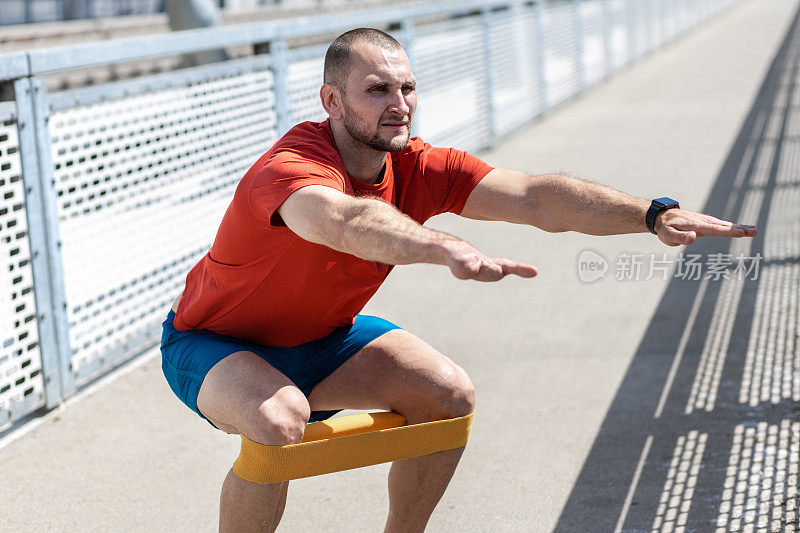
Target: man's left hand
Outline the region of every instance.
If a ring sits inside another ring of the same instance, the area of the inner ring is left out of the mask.
[[[740,237],[754,237],[759,233],[756,225],[743,225],[721,220],[709,215],[697,213],[677,208],[662,211],[656,218],[654,228],[660,240],[670,246],[689,245],[698,237],[705,236]]]

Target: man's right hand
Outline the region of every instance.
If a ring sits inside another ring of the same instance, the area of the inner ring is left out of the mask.
[[[522,263],[503,258],[493,258],[487,257],[467,242],[459,240],[452,240],[444,242],[445,254],[445,263],[451,270],[454,276],[459,279],[472,279],[485,282],[497,281],[510,274],[526,278],[531,278],[537,275],[538,271],[535,266]]]

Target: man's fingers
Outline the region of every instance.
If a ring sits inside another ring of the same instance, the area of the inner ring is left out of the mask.
[[[731,222],[718,219],[709,215],[702,215],[712,226],[717,226],[729,231],[737,236],[756,236],[758,233],[758,228],[754,225],[749,225],[733,223]]]
[[[538,271],[535,266],[503,258],[491,258],[484,255],[469,245],[464,243],[462,247],[464,251],[459,250],[446,263],[450,268],[453,275],[459,279],[472,279],[477,281],[488,282],[497,281],[510,274],[526,278],[531,278],[537,275]]]
[[[539,273],[535,266],[522,263],[503,258],[487,258],[486,269],[481,276],[474,278],[483,281],[498,281],[507,275],[511,274],[526,278],[530,278],[534,277]]]
[[[661,241],[670,246],[690,245],[697,237],[698,233],[694,231],[690,231],[680,230],[670,226],[663,226],[658,235]]]
[[[479,269],[472,275],[468,277],[477,281],[488,282],[498,281],[502,279],[507,275],[512,274],[522,277],[531,278],[538,274],[538,270],[534,266],[501,258],[485,258],[482,262]]]
[[[756,231],[756,227],[752,225],[746,225],[733,223],[729,221],[725,221],[717,219],[713,219],[711,222],[710,227],[713,231],[722,232],[726,235],[729,234],[734,234],[738,236],[744,236],[750,231]]]
[[[505,275],[503,272],[503,268],[498,264],[490,260],[485,260],[482,261],[479,271],[473,278],[478,281],[490,282],[502,279]]]
[[[534,277],[538,274],[538,270],[535,266],[502,258],[491,259],[501,266],[503,271],[504,275],[513,274],[521,277],[528,278]]]
[[[690,244],[698,237],[705,236],[712,236],[736,238],[745,237],[753,237],[759,234],[756,225],[749,225],[733,223],[729,221],[721,220],[709,215],[696,213],[676,213],[676,217],[663,225],[666,231],[663,240],[668,245],[675,246]]]
[[[742,237],[746,234],[740,229],[735,227],[731,224],[726,226],[715,224],[713,225],[706,225],[698,227],[698,234],[702,236],[719,236],[738,237]]]
[[[716,236],[739,237],[752,237],[758,234],[757,226],[751,225],[736,224],[729,222],[719,221],[721,222],[707,225],[703,225],[696,229],[697,234],[701,236]]]
[[[733,228],[742,232],[742,236],[753,237],[758,235],[758,231],[757,226],[753,225],[733,224]]]

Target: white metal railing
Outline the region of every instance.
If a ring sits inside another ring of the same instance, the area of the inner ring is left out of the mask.
[[[712,16],[736,0],[565,0],[559,1],[471,0],[420,4],[266,23],[204,29],[0,55],[0,101],[0,140],[0,430],[41,407],[53,407],[99,373],[151,345],[158,336],[163,314],[181,287],[189,269],[206,251],[239,179],[261,153],[295,122],[324,118],[318,97],[325,46],[295,39],[318,36],[318,43],[341,31],[360,26],[387,27],[407,48],[418,80],[419,110],[415,132],[433,144],[480,150]],[[42,75],[74,69],[241,45],[256,45],[256,56],[66,91],[48,92]]]

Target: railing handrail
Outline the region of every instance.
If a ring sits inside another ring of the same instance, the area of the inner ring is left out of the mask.
[[[0,81],[22,78],[30,75],[30,70],[28,52],[22,51],[0,54]]]

